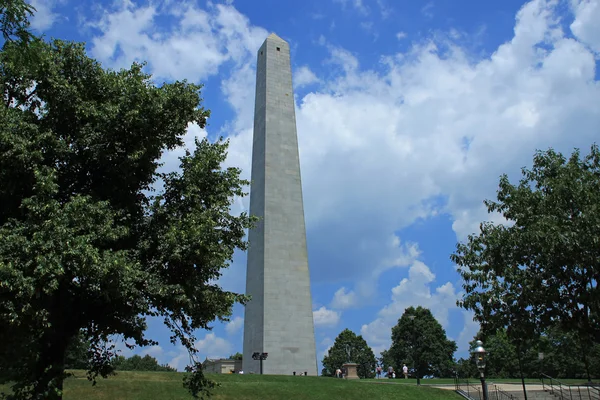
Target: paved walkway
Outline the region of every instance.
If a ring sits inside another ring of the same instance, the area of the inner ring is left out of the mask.
[[[523,388],[521,383],[496,383],[492,380],[493,381],[487,381],[488,385],[495,385],[500,389],[507,392],[522,392]],[[447,390],[455,390],[455,384],[451,383],[445,384],[434,384],[428,383],[422,385],[424,386]],[[390,384],[407,385],[416,385],[416,383],[397,383],[392,380],[384,379],[376,380],[363,381],[370,383]],[[526,391],[543,391],[544,387],[540,384],[532,383],[526,383]],[[473,380],[472,385],[476,387],[480,385],[479,381]]]
[[[494,384],[500,389],[507,392],[518,391],[522,391],[523,389],[521,384],[496,383],[492,381],[487,381],[488,385]],[[542,391],[544,387],[540,384],[526,384],[526,390],[537,391]],[[455,390],[454,384],[449,385],[429,385],[427,386],[448,390]],[[476,386],[479,384],[474,382],[473,385]]]
[[[498,384],[491,382],[488,383],[490,384],[494,384],[500,389],[508,392],[513,391],[521,391],[524,389],[523,388],[522,384],[516,384],[498,383]],[[544,390],[544,389],[543,385],[539,384],[527,384],[526,382],[526,389],[529,390],[536,391],[540,391]]]

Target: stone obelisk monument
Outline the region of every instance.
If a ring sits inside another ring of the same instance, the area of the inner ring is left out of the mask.
[[[317,375],[317,366],[304,214],[289,46],[287,42],[274,34],[270,34],[258,51],[251,180],[250,214],[262,218],[258,225],[249,231],[246,292],[253,297],[245,308],[243,362],[244,373],[260,373],[260,362],[251,358],[254,353],[268,353],[267,359],[263,361],[263,374],[300,374]]]

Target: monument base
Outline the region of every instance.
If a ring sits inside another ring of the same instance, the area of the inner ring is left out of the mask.
[[[342,365],[345,371],[345,379],[359,379],[359,377],[357,373],[357,368],[358,364],[354,363],[346,363]]]

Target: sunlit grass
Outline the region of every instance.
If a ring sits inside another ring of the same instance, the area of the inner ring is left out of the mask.
[[[295,376],[225,375],[214,374],[209,377],[222,385],[213,391],[212,399],[259,400],[288,400],[319,399],[328,400],[341,398],[349,400],[382,399],[392,399],[407,400],[411,399],[448,400],[462,398],[452,391],[433,388],[425,386],[387,384],[387,380],[375,381],[350,381],[332,378]],[[107,379],[100,379],[94,388],[87,379],[84,371],[73,371],[75,376],[66,380],[64,387],[64,400],[82,399],[97,400],[101,399],[120,400],[128,399],[137,400],[159,399],[163,400],[188,399],[192,398],[182,386],[183,373],[149,372],[121,372]]]

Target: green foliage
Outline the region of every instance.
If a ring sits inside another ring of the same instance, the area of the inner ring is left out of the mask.
[[[380,357],[378,357],[378,363],[382,366],[384,374],[388,371],[388,367],[390,366],[394,367],[395,362],[394,361],[391,356],[389,352],[389,350],[384,350],[380,353]]]
[[[155,358],[147,354],[143,358],[139,355],[134,355],[128,358],[120,355],[114,358],[112,362],[115,370],[118,371],[148,371],[171,372],[176,372],[176,369],[166,365],[160,365]]]
[[[486,357],[486,368],[485,375],[489,377],[500,378],[516,378],[520,377],[520,373],[517,354],[517,349],[511,341],[505,329],[500,329],[494,334],[485,336],[482,331],[476,335],[470,343],[471,350],[475,347],[475,340],[480,339],[484,342],[484,346],[487,352]],[[472,358],[470,361],[477,371],[474,360]],[[524,370],[525,376],[534,376],[527,373]],[[529,366],[529,362],[524,365]],[[530,373],[535,371],[526,371]]]
[[[590,377],[600,378],[600,344],[594,344],[590,347],[582,347],[582,343],[575,332],[567,332],[559,326],[548,328],[541,337],[539,342],[536,346],[536,357],[538,352],[544,352],[543,360],[535,359],[533,366],[536,370],[546,374],[560,379],[569,378],[588,378],[588,372]],[[586,357],[580,357],[585,353]]]
[[[589,362],[592,366],[596,366],[600,361],[600,346],[596,345],[586,350],[579,348],[580,343],[574,333],[565,333],[559,326],[547,329],[537,340],[531,342],[531,346],[524,350],[521,355],[523,373],[525,377],[539,377],[541,373],[560,379],[578,379],[587,378],[586,366],[581,356],[581,351],[587,351]],[[479,332],[470,343],[472,349],[475,345],[475,341],[479,338],[484,342],[484,346],[487,352],[487,358],[485,376],[491,378],[521,378],[517,353],[517,348],[510,339],[505,329],[501,329],[493,334],[484,335],[483,332]],[[457,371],[460,377],[478,377],[479,375],[473,359],[460,359],[457,363]],[[592,367],[591,376],[600,377],[599,370]],[[543,353],[543,358],[539,359],[539,353]]]
[[[344,329],[337,337],[333,345],[329,350],[327,355],[323,358],[322,363],[324,368],[322,372],[326,376],[334,376],[337,369],[342,367],[344,363],[350,362],[358,364],[357,373],[360,378],[373,378],[375,375],[376,358],[372,350],[361,335],[358,336],[349,329]],[[349,350],[350,356],[347,355]]]
[[[31,35],[29,31],[29,23],[28,18],[32,15],[35,8],[21,0],[0,0],[0,30],[2,31],[3,39],[6,41],[16,41],[14,40],[26,41],[30,39]]]
[[[454,362],[453,355],[457,348],[456,343],[447,339],[446,332],[428,309],[419,306],[418,308],[411,307],[407,308],[392,330],[392,344],[389,350],[382,353],[385,368],[391,365],[399,372],[405,363],[413,375],[420,379],[424,376],[447,377],[453,377]]]
[[[463,378],[475,378],[479,377],[479,373],[475,364],[474,360],[471,358],[461,358],[456,362],[455,369],[455,373],[458,377]]]
[[[89,345],[89,379],[110,374],[115,351],[107,340],[117,333],[140,346],[156,344],[144,336],[147,316],[161,316],[172,332],[172,341],[179,341],[194,355],[194,329],[208,329],[215,319],[228,320],[234,303],[246,301],[246,297],[222,290],[215,281],[229,264],[236,248],[245,250],[244,231],[255,221],[245,213],[233,217],[229,210],[235,196],[243,196],[247,182],[240,179],[240,169],[220,167],[226,157],[227,141],[196,141],[196,149],[183,155],[179,171],[161,175],[157,170],[162,153],[183,145],[183,137],[190,122],[204,128],[209,112],[201,107],[200,86],[183,81],[156,86],[138,63],[118,72],[107,70],[85,54],[84,45],[56,40],[50,43],[34,38],[29,44],[9,39],[0,52],[0,82],[4,103],[0,108],[0,297],[0,375],[14,382],[12,399],[61,398],[68,350],[81,333]],[[23,1],[0,2],[2,14],[2,30],[11,34],[27,27]],[[196,397],[212,386],[204,376],[197,360],[185,382]],[[161,180],[164,185],[161,192],[153,195],[153,185]]]
[[[81,334],[74,337],[67,348],[66,352],[65,361],[65,369],[83,369],[87,370],[90,366],[90,342]]]
[[[243,360],[243,354],[237,352],[234,354],[229,356],[229,359],[236,360]]]
[[[516,185],[511,184],[506,175],[501,176],[497,201],[485,201],[489,213],[499,212],[510,224],[503,225],[485,222],[480,225],[480,235],[469,235],[467,243],[458,243],[456,253],[450,257],[457,264],[464,283],[465,295],[458,303],[462,308],[473,310],[485,333],[505,328],[520,355],[543,330],[560,325],[561,330],[576,334],[582,348],[591,348],[594,343],[600,343],[600,289],[598,285],[600,274],[600,191],[600,152],[595,144],[584,158],[576,149],[569,159],[554,150],[536,153],[531,170],[523,168],[521,181]],[[589,370],[588,352],[582,352],[583,360]]]

